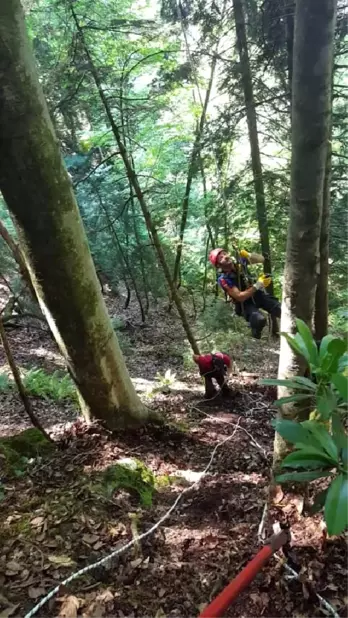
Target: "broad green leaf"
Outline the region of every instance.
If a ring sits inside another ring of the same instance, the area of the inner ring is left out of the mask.
[[[324,507],[327,494],[328,490],[328,488],[318,493],[316,497],[312,506],[309,511],[310,515],[314,515],[316,513]]]
[[[324,393],[317,398],[317,409],[320,415],[321,419],[325,420],[329,419],[336,408],[337,404],[337,400],[334,394],[328,388]]]
[[[308,430],[312,435],[315,441],[321,445],[331,459],[334,464],[338,465],[338,450],[336,445],[332,437],[328,432],[323,425],[315,421],[304,421],[302,424],[303,428]]]
[[[319,358],[317,346],[313,338],[311,331],[305,322],[299,319],[296,319],[296,325],[299,333],[301,337],[308,352],[310,362],[313,367],[317,367],[318,363],[318,358]]]
[[[309,355],[305,345],[301,337],[291,335],[287,333],[282,332],[281,334],[286,340],[291,348],[299,355],[304,357],[307,361],[309,364],[310,360]]]
[[[309,398],[313,395],[309,394],[295,394],[290,396],[281,398],[275,401],[273,405],[277,406],[281,406],[284,404],[288,403],[301,401]]]
[[[262,385],[279,386],[284,386],[290,388],[311,391],[316,391],[317,385],[307,378],[301,376],[297,376],[290,379],[263,379],[258,382]]]
[[[334,385],[339,393],[340,397],[346,402],[348,402],[348,377],[338,373],[337,374],[332,375],[331,380]]]
[[[347,375],[348,361],[348,354],[346,351],[341,357],[339,360],[338,367],[338,372]]]
[[[294,444],[299,443],[305,444],[309,444],[310,435],[308,431],[299,423],[294,421],[279,419],[272,420],[272,424],[275,429],[281,436],[283,438],[289,442]]]
[[[332,474],[330,471],[306,471],[302,472],[294,472],[282,474],[276,477],[276,481],[280,483],[291,482],[289,481],[298,482],[309,482],[316,479],[326,477]]]
[[[320,362],[320,371],[328,375],[338,373],[338,368],[339,362],[346,350],[346,341],[342,339],[338,338],[333,338],[328,344],[326,353],[323,357]]]
[[[328,490],[325,503],[325,520],[327,525],[328,535],[337,535],[342,533],[348,526],[348,476],[341,474],[332,481],[332,482]]]
[[[304,449],[303,449],[293,452],[286,456],[281,465],[282,467],[286,467],[316,469],[321,468],[321,469],[330,467],[332,469],[332,463],[330,459],[318,454],[309,453]]]
[[[332,335],[326,335],[321,341],[320,345],[319,354],[319,360],[321,361],[323,358],[327,353],[328,349],[328,345],[334,338],[334,336]]]
[[[332,421],[332,433],[334,441],[338,449],[343,449],[347,447],[347,435],[343,424],[339,415],[336,413],[332,415],[331,423]]]

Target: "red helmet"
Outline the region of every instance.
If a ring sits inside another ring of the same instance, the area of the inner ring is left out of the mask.
[[[209,255],[209,259],[212,265],[215,267],[217,266],[217,262],[219,254],[223,251],[225,250],[221,248],[216,248],[212,250]]]

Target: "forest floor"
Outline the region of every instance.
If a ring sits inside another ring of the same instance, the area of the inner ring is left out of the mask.
[[[61,586],[58,594],[37,612],[37,616],[79,616],[154,617],[195,616],[243,567],[259,548],[258,531],[268,490],[273,438],[272,428],[274,388],[258,386],[258,378],[275,376],[278,359],[278,345],[265,334],[261,341],[253,341],[247,329],[238,321],[236,333],[225,326],[215,339],[236,361],[230,384],[234,395],[227,401],[215,400],[208,405],[203,399],[203,387],[197,371],[189,364],[182,331],[176,315],[166,313],[165,307],[152,311],[145,325],[139,324],[136,307],[122,310],[121,301],[110,297],[106,298],[110,314],[124,320],[125,330],[121,332],[121,342],[134,383],[148,406],[161,412],[168,424],[112,434],[96,424],[87,427],[78,417],[73,403],[31,397],[34,410],[46,428],[60,443],[60,449],[39,461],[35,460],[25,475],[5,481],[5,496],[1,503],[0,618],[24,615],[47,593],[75,571],[96,561],[148,529],[164,515],[182,491],[200,478],[199,483],[185,493],[170,517],[152,534],[104,566],[92,570],[67,586]],[[299,579],[288,579],[283,553],[273,558],[225,615],[237,618],[288,616],[345,616],[347,612],[347,550],[344,538],[324,539],[321,525],[322,517],[306,518],[299,515],[292,501],[278,495],[278,507],[271,512],[271,521],[287,517],[292,525],[292,540],[289,559],[300,575]],[[101,470],[125,457],[140,459],[154,473],[156,484],[151,507],[141,507],[137,494],[121,490],[110,496],[96,497],[94,487]],[[49,373],[63,366],[63,362],[45,327],[31,319],[19,328],[7,330],[17,364],[22,368],[41,367]],[[9,392],[0,394],[1,413],[0,436],[10,435],[29,427],[17,394]],[[202,348],[208,352],[215,336],[201,324]],[[316,595],[320,595],[330,603],[336,614],[322,604]],[[166,382],[162,377],[169,368],[174,374]],[[0,349],[0,364],[4,366],[5,360]],[[210,462],[207,474],[201,475]]]

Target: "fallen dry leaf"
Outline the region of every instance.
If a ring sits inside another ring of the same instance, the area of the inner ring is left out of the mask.
[[[75,596],[69,595],[65,597],[64,596],[59,614],[59,618],[77,618],[77,610],[79,609],[80,603],[79,599]]]
[[[105,544],[101,541],[99,541],[93,545],[93,549],[97,551],[98,550]]]
[[[157,610],[157,611],[155,615],[155,618],[166,618],[166,615],[161,607]]]
[[[40,526],[44,523],[45,519],[44,517],[40,516],[38,516],[30,521],[30,524],[35,527],[39,527]]]
[[[69,556],[63,555],[50,555],[49,557],[48,555],[48,560],[52,563],[60,566],[63,567],[73,566],[75,563]]]
[[[86,543],[92,545],[96,543],[99,539],[99,536],[92,534],[85,534],[82,536],[82,540]]]
[[[22,569],[21,565],[18,562],[14,561],[8,561],[10,562],[6,563],[6,570],[11,571],[14,573],[17,573],[21,571]]]
[[[45,590],[44,588],[40,587],[33,587],[33,586],[28,589],[28,596],[32,599],[36,599],[39,597],[44,595],[46,591]]]
[[[143,558],[138,558],[132,561],[130,561],[130,564],[132,568],[136,568],[143,562]]]
[[[106,608],[101,603],[97,602],[92,602],[92,603],[82,615],[83,617],[87,618],[96,618],[103,617],[105,614]]]

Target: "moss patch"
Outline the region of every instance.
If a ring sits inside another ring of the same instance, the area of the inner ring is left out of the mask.
[[[34,428],[30,428],[15,436],[0,438],[0,457],[6,474],[17,474],[25,469],[26,464],[29,459],[49,454],[55,447],[48,441],[38,429]]]
[[[126,458],[113,465],[108,467],[102,473],[97,488],[109,497],[118,489],[126,489],[137,493],[141,502],[142,506],[150,507],[152,503],[152,498],[155,491],[155,479],[153,474],[144,463],[137,459],[133,458]]]

